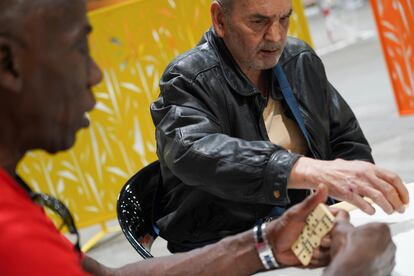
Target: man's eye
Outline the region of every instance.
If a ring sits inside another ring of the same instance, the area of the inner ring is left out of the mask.
[[[88,54],[89,52],[89,47],[87,43],[82,43],[78,48],[78,49],[80,52],[80,53],[84,54]]]
[[[84,38],[79,41],[78,42],[76,46],[77,51],[78,51],[82,54],[88,54],[89,52],[89,47],[88,40],[86,37]]]
[[[289,22],[290,16],[286,16],[281,18],[280,17],[280,21],[282,24],[285,23]]]
[[[262,20],[254,20],[250,22],[254,23],[252,24],[259,25],[264,23],[264,21]]]

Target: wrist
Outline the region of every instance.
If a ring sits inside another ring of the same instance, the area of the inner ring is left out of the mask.
[[[316,189],[319,184],[318,177],[317,177],[320,172],[318,164],[322,161],[306,157],[300,157],[296,162],[292,168],[290,175],[288,179],[288,189]]]
[[[276,260],[275,256],[274,255],[272,247],[267,238],[266,223],[256,225],[253,230],[253,234],[255,241],[255,247],[260,260],[261,260],[263,267],[267,270],[278,268],[280,266]]]

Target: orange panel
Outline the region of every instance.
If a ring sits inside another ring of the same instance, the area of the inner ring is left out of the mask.
[[[412,27],[414,24],[414,4],[412,0],[371,0],[371,5],[373,9],[386,61],[400,114],[405,115],[414,114],[414,31]]]

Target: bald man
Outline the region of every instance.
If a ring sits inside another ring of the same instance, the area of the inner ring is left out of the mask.
[[[89,272],[96,275],[248,275],[270,267],[256,250],[258,242],[278,266],[300,264],[290,248],[304,226],[306,217],[318,204],[326,200],[327,190],[323,187],[311,197],[285,214],[280,219],[235,236],[224,239],[218,243],[187,253],[144,261],[115,269],[106,267],[81,253],[78,239],[74,246],[60,233],[45,214],[42,205],[50,208],[60,216],[72,234],[79,235],[69,210],[59,201],[49,196],[34,192],[28,184],[16,174],[16,166],[29,150],[40,149],[53,153],[68,149],[74,145],[76,132],[90,123],[85,115],[96,104],[91,88],[101,80],[101,72],[89,54],[87,36],[91,29],[87,19],[85,1],[81,0],[1,0],[0,5],[0,127],[2,131],[0,138],[0,273],[7,276],[22,275],[85,275]],[[313,257],[313,265],[324,265],[334,258],[325,275],[348,275],[344,270],[349,264],[360,273],[355,275],[369,275],[375,271],[390,272],[396,251],[388,227],[381,224],[372,224],[362,228],[353,228],[346,221],[346,213],[337,212],[338,224],[331,236],[332,246],[325,250],[319,250]],[[364,240],[366,250],[362,255],[358,243]]]

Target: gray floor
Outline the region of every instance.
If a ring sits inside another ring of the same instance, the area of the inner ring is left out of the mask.
[[[326,66],[326,70],[330,80],[352,107],[373,149],[374,157],[378,165],[396,172],[407,182],[414,182],[414,116],[408,117],[399,117],[381,49],[376,34],[369,6],[355,11],[353,17],[358,19],[356,34],[356,43],[346,46],[341,44],[337,47],[328,40],[325,27],[321,16],[313,11],[309,21],[317,49],[324,54],[322,58]],[[121,233],[110,235],[88,254],[109,266],[118,266],[141,259],[128,243]],[[152,252],[157,256],[168,254],[165,248],[165,241],[157,240]],[[86,241],[96,229],[83,230],[83,237]],[[374,35],[358,36],[367,32]]]

